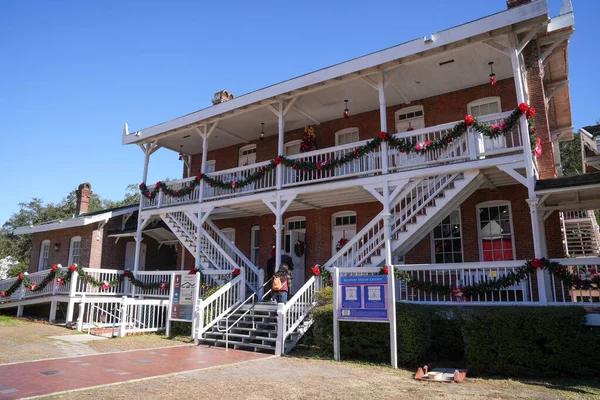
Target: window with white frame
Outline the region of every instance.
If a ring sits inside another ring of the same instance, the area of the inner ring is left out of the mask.
[[[256,163],[256,146],[257,145],[253,144],[252,145],[248,145],[243,147],[239,149],[239,161],[238,165],[241,166],[247,165],[251,164]]]
[[[423,128],[425,127],[424,120],[424,115],[423,106],[419,105],[417,106],[412,106],[403,108],[395,112],[396,132],[400,133]]]
[[[481,261],[506,261],[515,259],[514,244],[514,236],[512,222],[510,202],[501,202],[490,202],[482,203],[477,206],[478,214],[478,224]]]
[[[335,145],[338,146],[359,141],[359,128],[347,128],[339,131],[335,133]]]
[[[460,210],[458,209],[453,211],[437,226],[434,229],[431,236],[432,240],[433,260],[434,263],[458,263],[463,262],[462,241]]]
[[[500,97],[489,97],[487,98],[479,99],[468,104],[468,110],[469,114],[476,118],[477,118],[493,114],[500,113],[501,109]]]
[[[205,173],[208,173],[215,172],[215,164],[216,164],[215,160],[207,160],[206,163],[205,169]]]
[[[49,265],[49,256],[50,244],[50,240],[45,240],[41,242],[39,259],[38,268],[39,271],[47,269]]]
[[[285,220],[284,250],[287,254],[291,254],[296,239],[291,238],[296,237],[298,232],[302,233],[306,233],[306,217],[292,217]]]
[[[70,246],[69,257],[68,265],[77,264],[81,263],[80,262],[80,254],[81,242],[81,238],[80,236],[76,236],[71,238],[70,242]]]
[[[285,156],[289,156],[301,153],[300,152],[301,140],[295,140],[285,143]]]
[[[258,265],[259,263],[259,241],[260,227],[258,226],[253,226],[251,229],[251,261],[254,265]]]
[[[231,243],[235,244],[235,228],[224,228],[223,230],[222,228],[222,233],[229,239]]]

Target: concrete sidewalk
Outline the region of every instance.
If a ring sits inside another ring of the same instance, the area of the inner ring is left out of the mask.
[[[186,371],[190,371],[272,357],[272,355],[235,350],[202,346],[187,345],[174,347],[132,351],[28,362],[0,366],[0,399],[15,399],[42,395],[154,377]]]

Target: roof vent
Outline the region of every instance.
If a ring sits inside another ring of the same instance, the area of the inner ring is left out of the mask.
[[[453,59],[449,60],[442,62],[439,63],[439,66],[442,66],[448,64],[456,62],[454,61],[456,60]]]
[[[234,99],[234,95],[226,90],[222,90],[216,93],[215,93],[212,100],[212,104],[214,105],[226,102],[227,101]]]

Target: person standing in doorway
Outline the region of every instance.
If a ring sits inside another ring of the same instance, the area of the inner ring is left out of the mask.
[[[281,264],[276,274],[274,275],[272,285],[272,289],[277,303],[286,303],[288,299],[288,296],[292,286],[292,278],[287,265],[285,264]]]

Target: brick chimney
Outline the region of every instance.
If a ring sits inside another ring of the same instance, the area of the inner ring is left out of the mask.
[[[516,7],[532,2],[532,0],[507,0],[506,2],[508,10],[509,9]]]
[[[89,208],[89,203],[92,195],[91,184],[87,182],[79,185],[76,191],[76,214],[79,215],[87,213]]]

